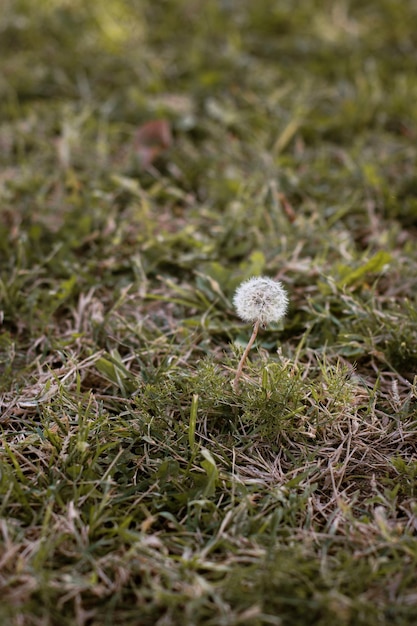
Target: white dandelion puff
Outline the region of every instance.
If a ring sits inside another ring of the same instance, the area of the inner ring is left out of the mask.
[[[253,277],[240,285],[236,291],[233,300],[237,312],[240,318],[244,321],[253,323],[254,325],[252,334],[242,356],[238,366],[233,384],[234,390],[237,392],[239,380],[242,374],[244,364],[258,333],[260,326],[265,327],[270,323],[279,321],[286,313],[288,306],[288,298],[287,293],[283,286],[280,282],[267,277]]]
[[[284,288],[280,282],[267,277],[254,277],[242,283],[238,288],[235,294],[233,301],[239,316],[243,321],[255,323],[259,320],[260,325],[263,327],[272,322],[277,322],[285,315],[288,305],[288,297]]]

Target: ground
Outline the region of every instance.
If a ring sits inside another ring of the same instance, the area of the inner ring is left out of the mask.
[[[392,0],[313,0],[290,3],[280,0],[90,0],[5,0],[2,5],[0,103],[0,564],[0,622],[6,626],[238,626],[358,626],[413,625],[417,622],[416,386],[417,342],[416,286],[417,282],[417,4]],[[233,389],[233,377],[252,329],[237,316],[232,297],[242,281],[261,274],[283,282],[291,303],[285,319],[260,330],[237,387]]]

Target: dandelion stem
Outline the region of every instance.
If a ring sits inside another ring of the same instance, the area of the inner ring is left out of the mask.
[[[257,336],[259,329],[260,325],[260,321],[259,319],[255,321],[252,334],[239,362],[235,377],[233,383],[233,388],[236,393],[238,389],[239,380],[242,374],[243,368],[248,355],[250,351]]]

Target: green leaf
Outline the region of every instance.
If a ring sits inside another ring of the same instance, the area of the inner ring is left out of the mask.
[[[392,260],[392,256],[388,253],[384,251],[379,251],[360,267],[353,270],[348,266],[340,266],[338,271],[342,274],[342,278],[337,283],[337,287],[342,288],[357,285],[364,281],[368,275],[382,272],[385,268]]]
[[[201,462],[201,467],[205,470],[207,477],[207,482],[204,489],[204,495],[207,497],[214,495],[216,486],[218,479],[218,471],[216,463],[210,452],[204,448],[200,451],[205,460]]]
[[[195,447],[195,433],[198,410],[199,395],[194,393],[192,400],[190,414],[190,420],[188,432],[188,438],[191,451],[194,451]]]
[[[117,384],[121,391],[125,393],[133,390],[135,386],[134,377],[131,372],[127,369],[123,363],[120,355],[117,350],[112,350],[111,354],[107,353],[96,361],[95,365],[98,371],[106,378],[113,383]]]
[[[241,280],[244,280],[253,276],[257,276],[262,274],[264,270],[266,262],[265,257],[262,251],[256,250],[250,254],[248,259],[244,262],[240,264],[240,268],[242,273]]]

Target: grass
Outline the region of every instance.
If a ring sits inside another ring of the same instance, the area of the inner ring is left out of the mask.
[[[2,9],[0,103],[0,385],[1,389],[0,506],[0,620],[6,626],[204,625],[209,626],[357,626],[414,625],[417,619],[416,390],[417,182],[416,48],[417,12],[415,4],[384,0],[333,2],[224,2],[192,0],[82,2],[7,0]],[[290,311],[284,323],[260,331],[236,393],[231,383],[251,329],[239,321],[231,303],[235,289],[246,278],[264,274],[281,280],[290,294]]]

